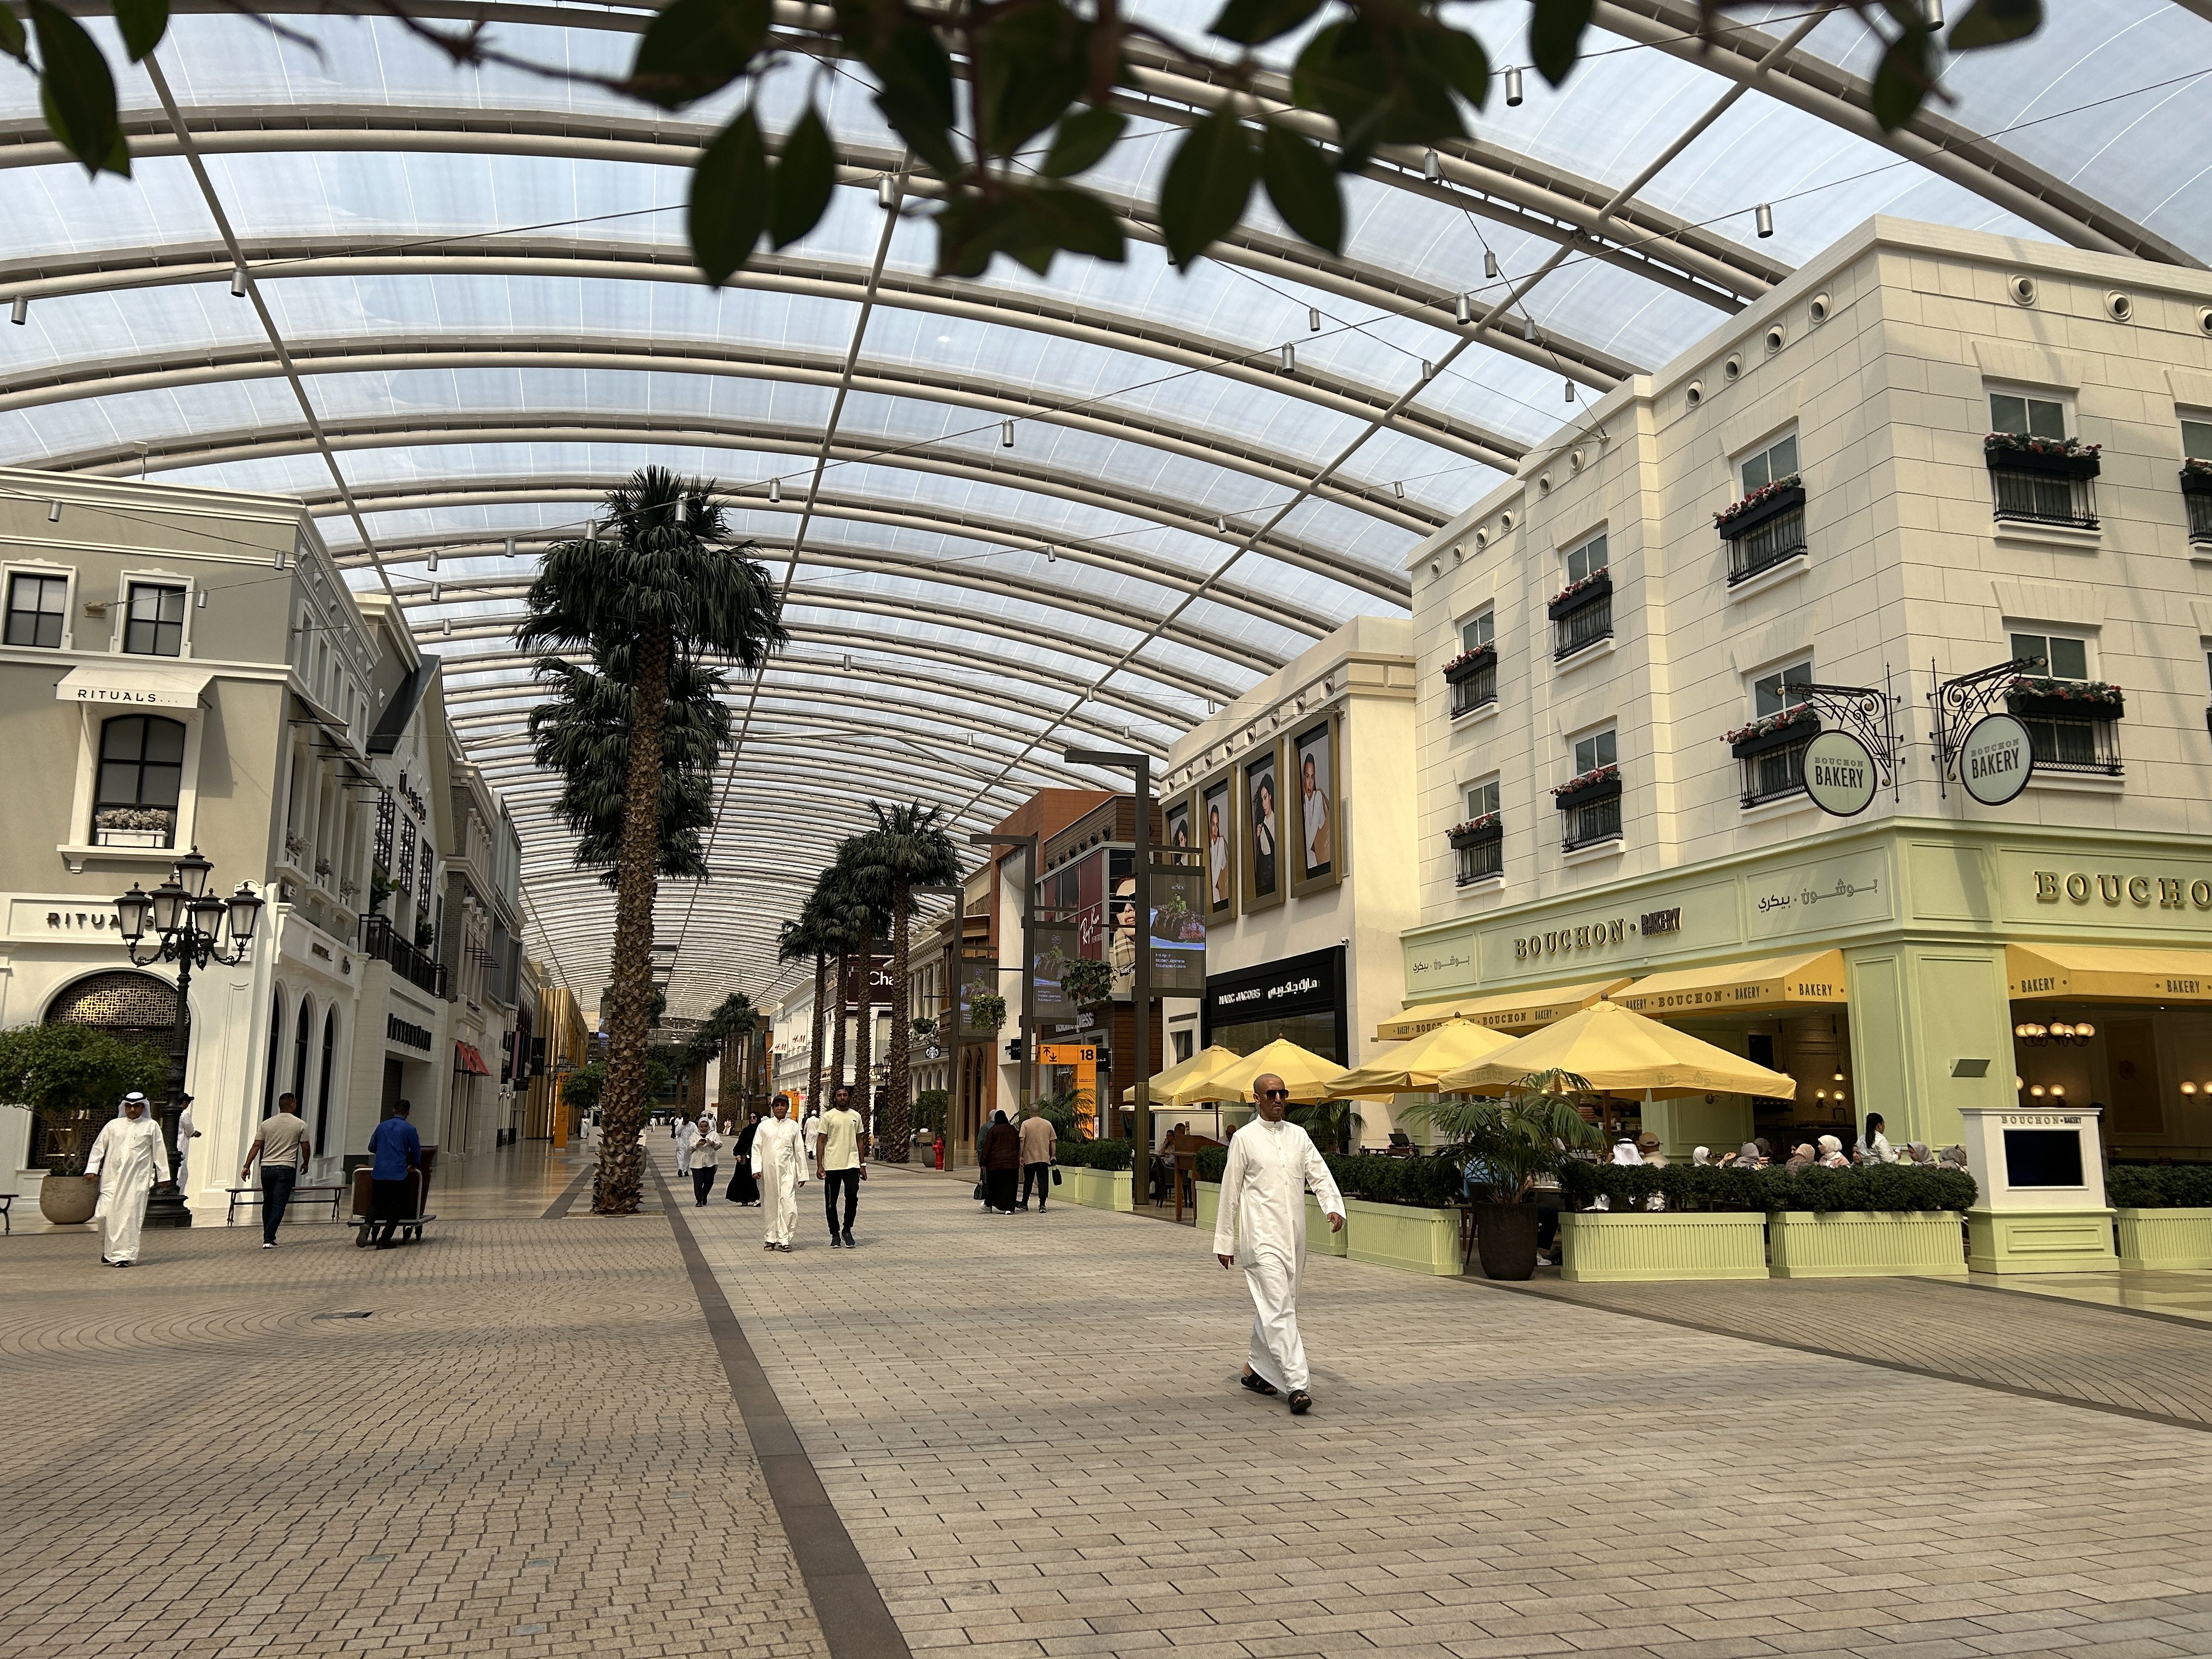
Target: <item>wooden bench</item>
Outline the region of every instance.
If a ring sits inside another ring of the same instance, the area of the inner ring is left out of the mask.
[[[334,1224],[337,1221],[339,1206],[349,1188],[340,1184],[295,1185],[290,1200],[290,1204],[328,1202],[331,1212],[330,1219]],[[233,1187],[228,1189],[228,1207],[226,1217],[226,1225],[234,1224],[235,1212],[242,1204],[250,1207],[262,1205],[264,1200],[263,1190],[258,1184],[249,1187]]]

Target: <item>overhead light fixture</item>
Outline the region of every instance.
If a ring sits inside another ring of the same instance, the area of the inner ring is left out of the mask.
[[[1463,292],[1455,296],[1455,319],[1459,326],[1467,326],[1472,322],[1470,297]]]
[[[209,592],[205,587],[197,589],[195,608],[201,609],[207,608]]]
[[[842,666],[844,671],[848,672],[852,672],[854,665],[852,655],[848,652],[842,654]]]
[[[229,290],[233,298],[244,298],[246,293],[246,276],[243,266],[234,267],[230,280]]]
[[[1423,164],[1423,177],[1432,183],[1441,179],[1441,163],[1438,153],[1432,148],[1425,151]]]
[[[1309,321],[1310,331],[1317,333],[1321,331],[1322,325],[1322,315],[1317,307],[1309,307]]]
[[[1931,30],[1942,30],[1945,26],[1946,19],[1942,0],[1925,0],[1924,14],[1928,25]]]
[[[1491,280],[1496,280],[1499,274],[1498,262],[1494,250],[1486,248],[1484,255],[1485,278]]]
[[[1056,549],[1050,544],[1046,544],[1042,550],[1046,560],[1048,563],[1056,562]]]
[[[769,480],[769,499],[771,503],[781,503],[781,485],[779,477],[773,477]]]
[[[433,582],[430,586],[430,603],[434,605],[442,603],[442,583]]]
[[[1771,238],[1774,233],[1774,224],[1772,210],[1771,204],[1761,203],[1754,209],[1755,235],[1759,239]]]
[[[273,568],[281,572],[287,568],[287,555],[285,550],[279,548],[274,550],[272,562]]]
[[[878,186],[878,198],[879,207],[886,211],[896,208],[898,192],[895,175],[886,173],[879,178]]]
[[[1218,514],[1214,522],[1217,533],[1223,534],[1226,533],[1225,518]]]
[[[19,295],[14,298],[11,308],[11,321],[17,325],[27,325],[30,301],[28,296]]]
[[[511,535],[505,538],[504,547],[505,556],[511,559],[517,556],[517,538]]]
[[[1523,324],[1523,334],[1524,341],[1534,343],[1538,338],[1537,328],[1532,315],[1524,314]]]
[[[1399,499],[1403,499],[1406,495],[1402,480],[1394,481],[1392,488],[1395,496]]]
[[[1280,371],[1285,374],[1294,373],[1296,369],[1295,349],[1293,344],[1285,342],[1280,349]]]
[[[1564,392],[1564,401],[1571,404],[1577,400],[1577,389],[1571,380],[1568,380],[1565,382]]]
[[[1509,67],[1504,72],[1505,101],[1509,107],[1517,107],[1524,101],[1524,85],[1522,71],[1519,67]]]
[[[1001,447],[1011,448],[1014,446],[1014,422],[1010,419],[1001,422]]]
[[[434,573],[437,570],[439,555],[435,550],[431,550],[427,556],[427,568],[428,571]]]
[[[449,637],[453,630],[453,619],[449,617],[442,619],[442,634]]]
[[[52,501],[47,517],[50,523],[58,522],[62,514],[62,502],[58,499]]]
[[[1429,360],[1423,360],[1421,365],[1421,379],[1425,383],[1433,378],[1435,374],[1434,363]]]

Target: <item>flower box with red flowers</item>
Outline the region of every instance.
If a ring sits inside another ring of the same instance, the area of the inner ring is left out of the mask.
[[[1445,664],[1442,671],[1446,684],[1458,684],[1495,665],[1497,655],[1494,644],[1486,644],[1460,654]]]
[[[2048,439],[2008,433],[1989,433],[1984,439],[1985,463],[1992,470],[2030,471],[2076,478],[2094,477],[2099,475],[2100,446],[2083,444],[2078,439]]]
[[[1613,587],[1609,569],[1601,569],[1569,584],[1552,598],[1547,605],[1547,617],[1553,620],[1611,595]]]
[[[1716,527],[1723,539],[1734,540],[1791,510],[1802,507],[1807,499],[1800,475],[1792,474],[1758,489],[1713,515]]]
[[[1502,840],[1501,814],[1492,812],[1462,823],[1452,827],[1448,835],[1450,846],[1455,850]]]
[[[1555,805],[1563,811],[1593,804],[1621,794],[1621,784],[1619,766],[1613,764],[1601,767],[1572,778],[1553,789]]]
[[[1823,728],[1820,715],[1814,708],[1800,706],[1781,710],[1723,735],[1735,757],[1744,758],[1809,740]]]
[[[2185,495],[2212,495],[2212,459],[2192,457],[2185,459],[2179,475],[2180,488]]]
[[[2071,718],[2080,720],[2118,720],[2125,715],[2123,688],[2107,683],[2062,680],[2037,676],[2016,675],[2006,688],[2007,709],[2014,715],[2032,718]]]

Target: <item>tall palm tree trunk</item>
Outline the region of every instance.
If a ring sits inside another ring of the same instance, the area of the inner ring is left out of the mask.
[[[837,958],[831,1072],[828,1089],[830,1096],[845,1083],[848,1027],[846,994],[849,974],[849,957],[841,953]],[[826,1097],[808,1103],[812,1110],[825,1109],[829,1103]]]
[[[894,890],[891,926],[892,1018],[889,1042],[889,1073],[886,1103],[874,1138],[880,1158],[902,1164],[908,1158],[912,1128],[910,1084],[909,924],[911,894],[908,884],[899,883]]]
[[[828,990],[829,958],[824,952],[816,951],[815,956],[815,993],[811,1012],[808,1105],[817,1105],[821,1099],[824,1054],[823,1045]]]
[[[866,1123],[873,1123],[874,1091],[872,1074],[872,1045],[875,1015],[872,997],[872,943],[860,957],[860,986],[854,1034],[854,1084],[858,1106]]]
[[[603,1144],[592,1201],[595,1214],[629,1214],[638,1210],[644,1154],[638,1139],[646,1111],[645,1062],[651,998],[651,947],[660,826],[662,746],[672,648],[667,631],[654,629],[636,640],[627,781],[611,963],[608,1070],[603,1093]]]

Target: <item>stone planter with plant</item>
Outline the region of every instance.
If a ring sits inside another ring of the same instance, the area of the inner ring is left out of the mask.
[[[1414,1107],[1408,1115],[1427,1121],[1443,1135],[1446,1145],[1437,1158],[1456,1170],[1474,1210],[1476,1250],[1486,1277],[1503,1281],[1532,1278],[1538,1258],[1538,1183],[1558,1176],[1573,1149],[1601,1147],[1604,1136],[1578,1109],[1591,1090],[1585,1079],[1556,1069],[1524,1078],[1503,1098],[1452,1097]]]
[[[1054,1162],[1065,1171],[1059,1195],[1065,1200],[1096,1209],[1128,1212],[1133,1209],[1130,1172],[1133,1153],[1132,1143],[1125,1139],[1082,1140],[1063,1138],[1057,1146]]]
[[[2185,1271],[2212,1271],[2212,1164],[2154,1166],[2115,1164],[2106,1171],[2106,1200],[2114,1206],[2119,1262],[2123,1268]]]

